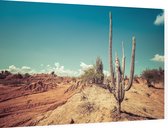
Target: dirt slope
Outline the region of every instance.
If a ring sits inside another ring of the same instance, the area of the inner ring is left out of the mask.
[[[46,118],[37,123],[37,125],[63,124],[80,123],[104,122],[116,121],[135,120],[159,119],[164,118],[164,107],[163,96],[164,92],[162,89],[158,90],[154,89],[148,89],[148,88],[141,85],[135,84],[134,83],[134,87],[127,93],[126,92],[126,96],[125,100],[122,105],[122,109],[123,113],[121,114],[121,118],[116,117],[116,103],[114,98],[113,95],[108,92],[108,90],[103,89],[99,87],[95,86],[85,88],[82,92],[76,94],[69,99],[66,104],[63,105],[58,107],[57,109],[49,111],[45,115]]]
[[[0,127],[15,126],[20,126],[33,125],[37,123],[35,122],[34,122],[33,118],[40,114],[40,115],[50,110],[54,110],[55,109],[59,106],[65,103],[66,103],[67,99],[72,96],[75,92],[76,91],[64,93],[73,83],[73,82],[69,83],[65,77],[60,83],[59,79],[61,78],[57,78],[57,80],[50,81],[49,77],[51,76],[48,76],[42,79],[43,86],[34,83],[32,88],[28,88],[33,84],[17,86],[16,87],[12,85],[4,85],[0,84]],[[40,80],[38,79],[37,81],[37,76],[34,77],[36,78],[31,78],[32,83],[35,82],[35,83]],[[57,86],[53,88],[52,89],[50,85],[54,86],[54,82],[56,82]],[[43,87],[49,87],[44,91]],[[28,125],[27,122],[31,122]],[[50,84],[47,83],[50,82]],[[35,89],[38,88],[38,90]]]
[[[88,85],[81,83],[76,79],[59,77],[55,77],[48,75],[43,74],[41,75],[34,75],[27,79],[23,79],[20,85],[14,86],[13,84],[9,85],[0,84],[0,127],[17,126],[27,126],[42,125],[65,124],[80,123],[103,122],[135,120],[160,119],[164,118],[164,88],[150,88],[146,87],[142,81],[138,83],[134,82],[133,86],[127,93],[126,91],[125,99],[122,104],[122,113],[120,118],[116,116],[116,102],[114,96],[110,94],[108,90],[102,88],[97,85],[92,84]]]

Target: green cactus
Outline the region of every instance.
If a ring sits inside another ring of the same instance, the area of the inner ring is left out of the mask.
[[[125,91],[127,91],[131,88],[133,81],[134,71],[135,55],[135,50],[136,42],[135,37],[132,37],[132,51],[131,60],[130,71],[130,75],[128,85],[125,85],[125,80],[124,82],[125,74],[124,76],[125,70],[125,62],[124,47],[122,42],[122,67],[120,67],[120,62],[118,57],[116,53],[115,64],[115,75],[113,69],[114,69],[112,61],[112,15],[110,11],[109,16],[110,20],[109,37],[109,62],[110,68],[111,82],[109,86],[108,87],[110,92],[113,93],[115,98],[117,102],[117,113],[120,114],[121,110],[121,104],[123,100],[125,95]],[[113,77],[115,76],[115,78]]]

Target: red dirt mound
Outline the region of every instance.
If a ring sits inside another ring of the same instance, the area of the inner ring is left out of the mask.
[[[22,90],[26,90],[24,91],[29,90],[30,90],[34,92],[42,92],[46,91],[50,89],[52,89],[58,86],[56,85],[58,84],[46,84],[41,81],[37,81],[39,82],[28,84],[30,85],[25,85],[20,89]]]

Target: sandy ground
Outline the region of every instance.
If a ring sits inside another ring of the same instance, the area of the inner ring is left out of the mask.
[[[89,85],[77,85],[75,80],[71,78],[52,77],[40,76],[35,76],[29,80],[36,84],[23,85],[19,86],[6,85],[0,84],[0,127],[17,126],[52,125],[62,124],[83,123],[105,122],[118,121],[160,119],[164,118],[164,88],[149,88],[142,83],[134,83],[132,88],[126,93],[124,101],[122,103],[122,110],[121,117],[116,116],[116,101],[113,95],[109,91],[98,86],[93,84]],[[42,80],[43,85],[38,81]]]

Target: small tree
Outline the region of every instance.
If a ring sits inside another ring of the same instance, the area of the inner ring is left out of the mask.
[[[96,62],[95,71],[96,69],[95,78],[95,82],[101,84],[103,83],[104,78],[103,69],[103,65],[102,61],[100,57],[97,57]]]
[[[93,67],[91,67],[85,70],[84,71],[84,72],[81,76],[81,78],[85,81],[95,83],[95,68]]]
[[[102,84],[104,80],[103,68],[103,64],[101,59],[99,58],[101,57],[97,57],[96,62],[96,63],[93,67],[87,68],[89,69],[84,70],[84,72],[81,77],[84,81],[90,82],[93,83]]]

